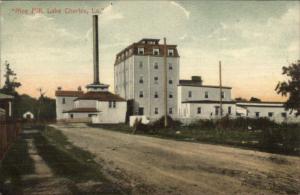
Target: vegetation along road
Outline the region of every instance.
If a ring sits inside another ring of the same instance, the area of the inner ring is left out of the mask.
[[[76,124],[78,125],[53,125],[52,127],[60,130],[68,139],[72,144],[95,155],[93,160],[101,165],[103,173],[114,185],[119,186],[127,192],[131,194],[296,194],[300,193],[300,157],[286,156],[222,146],[168,140],[145,136],[128,134],[96,128],[88,127],[84,125]]]

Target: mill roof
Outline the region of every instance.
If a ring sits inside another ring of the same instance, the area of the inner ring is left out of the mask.
[[[88,92],[79,96],[79,97],[74,100],[74,101],[79,100],[90,100],[107,101],[126,101],[126,100],[118,95],[112,93],[107,91],[103,91],[98,92]]]
[[[60,97],[78,97],[83,94],[83,91],[68,91],[62,90],[58,90],[55,92],[55,96]]]
[[[0,93],[0,99],[13,99],[14,97],[13,96]]]
[[[95,108],[91,107],[82,107],[80,108],[76,108],[66,111],[62,112],[65,113],[87,113],[94,112],[92,113],[97,112],[101,112],[99,111]]]

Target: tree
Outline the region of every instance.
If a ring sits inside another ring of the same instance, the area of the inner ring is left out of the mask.
[[[10,67],[10,65],[7,61],[5,65],[6,67],[5,73],[4,75],[5,79],[5,83],[2,89],[1,88],[1,92],[12,95],[17,95],[16,88],[20,87],[21,85],[21,83],[16,81],[17,79],[16,74]]]
[[[296,63],[292,63],[288,66],[283,66],[282,69],[282,74],[287,76],[288,80],[287,81],[279,82],[278,83],[275,89],[275,91],[283,96],[288,97],[288,98],[284,105],[286,109],[291,109],[291,112],[296,109],[296,116],[300,115],[300,61],[299,59]]]
[[[261,102],[261,99],[255,97],[251,97],[249,101],[252,102]]]
[[[246,98],[238,97],[234,99],[237,101],[247,101],[247,99]]]

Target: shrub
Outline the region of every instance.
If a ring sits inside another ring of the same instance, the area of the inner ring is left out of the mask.
[[[188,125],[188,127],[195,127],[205,129],[215,129],[216,125],[214,121],[213,120],[205,119],[201,119],[197,120],[198,121],[191,123],[193,124]]]
[[[300,154],[300,133],[299,129],[295,128],[272,128],[274,129],[269,128],[262,131],[259,138],[260,147],[265,150],[272,152],[282,153],[289,154]]]
[[[175,127],[181,126],[183,124],[180,121],[176,120],[175,120],[169,116],[167,116],[168,127],[174,128]],[[160,128],[164,127],[164,119],[165,117],[164,116],[162,117],[150,124],[150,126],[156,128]]]

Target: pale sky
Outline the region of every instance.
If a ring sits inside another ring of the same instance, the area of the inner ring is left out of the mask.
[[[92,82],[92,13],[77,13],[69,14],[65,13],[66,8],[80,8],[86,10],[105,8],[99,19],[100,47],[100,81],[111,85],[110,90],[113,91],[113,66],[116,54],[125,47],[144,38],[161,38],[166,37],[169,44],[177,44],[180,56],[180,79],[187,79],[193,75],[201,75],[206,85],[218,85],[218,61],[222,60],[223,70],[223,84],[232,87],[233,97],[241,96],[247,98],[253,96],[266,100],[282,100],[282,97],[276,94],[274,89],[278,81],[284,79],[281,74],[281,67],[300,59],[300,1],[294,1],[180,1],[113,1],[112,7],[109,1],[68,2],[64,1],[34,2],[3,1],[0,3],[1,9],[1,38],[1,58],[2,72],[5,59],[9,61],[23,86],[17,91],[37,96],[37,88],[42,87],[47,91],[47,96],[53,97],[55,89],[60,86],[64,89],[75,89],[79,86],[83,87]],[[22,9],[43,8],[44,14],[22,14],[14,12],[16,8]],[[48,8],[61,9],[62,13],[51,14],[46,12]]]

